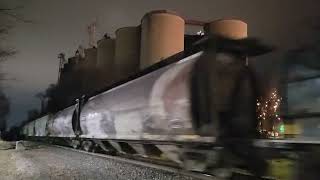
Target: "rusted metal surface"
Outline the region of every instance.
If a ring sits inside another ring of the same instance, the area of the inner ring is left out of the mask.
[[[184,41],[185,23],[183,18],[169,11],[153,11],[143,16],[141,23],[141,38],[140,65],[140,69],[144,69],[169,57],[175,54],[184,50]],[[161,35],[161,38],[158,36]]]

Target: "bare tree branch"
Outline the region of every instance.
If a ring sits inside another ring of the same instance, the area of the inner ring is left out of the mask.
[[[4,50],[0,48],[0,61],[2,61],[6,59],[6,58],[11,56],[15,54],[16,52],[16,51],[5,49],[7,50]]]
[[[0,9],[0,13],[1,13],[12,18],[13,18],[18,21],[26,23],[32,23],[32,21],[28,20],[27,20],[16,14],[9,12],[5,11],[1,11]]]
[[[11,25],[11,20],[13,20],[16,22],[31,23],[31,21],[25,19],[21,16],[16,13],[16,10],[23,8],[22,6],[15,6],[17,7],[9,8],[0,8],[0,9],[1,20],[6,20],[0,22],[0,34],[1,38],[2,38],[8,34],[12,26]],[[7,97],[2,91],[3,87],[2,85],[0,88],[0,132],[4,132],[6,129],[6,120],[8,115],[10,111],[9,101]],[[16,51],[5,47],[0,47],[0,62],[13,55],[17,52]],[[5,74],[0,72],[0,81],[8,80],[5,75]]]
[[[0,34],[8,34],[8,28],[0,28]]]
[[[0,8],[0,11],[11,11],[19,9],[22,9],[24,7],[22,6],[15,6],[17,7],[9,8]]]

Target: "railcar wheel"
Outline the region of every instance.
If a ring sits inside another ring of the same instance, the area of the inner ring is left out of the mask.
[[[93,151],[94,143],[92,141],[86,140],[87,141],[83,141],[81,145],[81,146],[84,151],[91,152]]]
[[[117,151],[108,141],[94,140],[93,140],[95,144],[95,145],[99,146],[98,149],[100,148],[103,153],[110,155],[116,155]]]
[[[71,140],[70,145],[75,149],[79,149],[81,146],[81,141],[79,140]]]

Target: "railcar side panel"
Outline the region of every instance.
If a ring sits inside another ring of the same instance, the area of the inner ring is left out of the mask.
[[[198,137],[193,130],[190,107],[190,78],[192,68],[194,63],[200,56],[201,52],[183,59],[176,63],[171,64],[146,75],[105,92],[89,99],[82,109],[80,121],[81,129],[83,133],[80,137],[87,138],[97,138],[102,139],[106,138],[115,139],[140,140],[162,140],[167,141],[178,140],[196,140]]]
[[[75,109],[75,106],[73,105],[61,111],[60,111],[54,115],[48,120],[47,129],[47,135],[51,137],[75,137],[74,130],[73,132],[72,125],[72,119],[73,113]]]
[[[47,135],[46,131],[47,123],[50,117],[50,115],[45,115],[47,116],[44,116],[40,118],[35,121],[35,136],[37,136],[42,137]]]

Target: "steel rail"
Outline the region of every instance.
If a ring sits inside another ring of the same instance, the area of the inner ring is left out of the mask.
[[[108,159],[136,165],[150,168],[157,169],[173,173],[187,176],[203,180],[225,180],[220,178],[215,177],[212,175],[195,172],[192,172],[177,168],[178,167],[159,165],[161,164],[155,164],[158,162],[153,163],[142,161],[135,160],[127,157],[126,158],[121,156],[114,156],[98,153],[88,152],[83,150],[71,148],[69,147],[57,145],[49,145],[55,147],[73,151],[75,152],[87,154],[93,156],[95,156]]]

